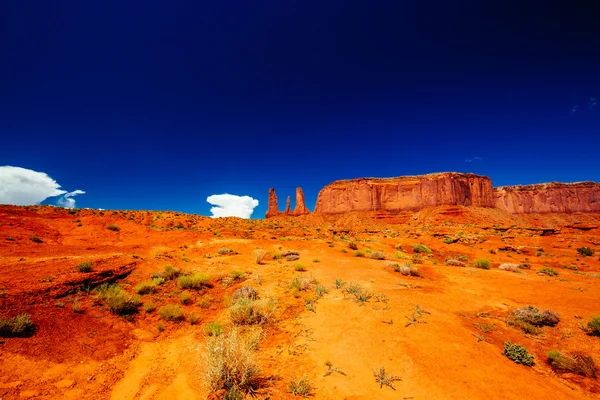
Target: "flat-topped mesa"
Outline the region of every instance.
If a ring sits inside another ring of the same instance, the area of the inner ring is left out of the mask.
[[[466,174],[450,172],[446,173],[438,173],[416,176],[406,176],[391,178],[364,178],[336,181],[324,187],[319,193],[316,204],[315,213],[326,214],[334,214],[357,211],[388,211],[417,210],[428,206],[451,205],[490,207],[494,206],[493,188],[489,177],[472,174]]]
[[[529,213],[552,213],[575,212],[589,212],[600,211],[600,183],[585,181],[587,182],[564,183],[555,182],[540,184],[498,187],[494,189],[495,206],[514,214]]]
[[[311,212],[305,205],[303,192],[301,188],[296,188],[296,202],[294,211],[291,211],[291,198],[292,197],[288,196],[286,202],[286,208],[284,212],[280,212],[278,208],[278,200],[274,188],[270,188],[269,191],[268,209],[265,217],[268,218],[284,215],[291,216],[296,216],[308,214]]]

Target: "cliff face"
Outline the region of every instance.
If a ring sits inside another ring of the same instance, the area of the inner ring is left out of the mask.
[[[397,211],[423,208],[427,206],[446,205],[456,205],[490,207],[494,207],[494,201],[492,185],[488,177],[471,174],[451,173],[439,173],[426,175],[389,178],[364,178],[334,182],[324,187],[319,193],[314,213],[333,214],[356,211]]]
[[[600,211],[600,183],[588,182],[566,183],[561,183],[553,182],[553,183],[499,187],[494,189],[495,206],[511,213],[547,213],[580,212]]]
[[[293,212],[291,210],[291,200],[290,196],[287,197],[286,202],[286,208],[284,212],[280,212],[278,208],[278,200],[274,188],[270,188],[269,192],[268,209],[265,217],[268,218],[281,215],[294,216],[309,214],[310,210],[307,209],[305,205],[303,192],[301,188],[296,188],[296,203],[295,208]]]

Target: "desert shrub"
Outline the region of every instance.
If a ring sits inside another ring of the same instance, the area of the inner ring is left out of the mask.
[[[390,375],[385,371],[385,367],[382,366],[378,369],[374,369],[373,372],[376,382],[380,384],[380,388],[383,388],[384,385],[389,387],[394,390],[396,390],[393,381],[401,381],[400,376]]]
[[[80,263],[77,268],[78,268],[79,272],[87,273],[92,271],[93,267],[92,262],[90,261],[85,261],[81,263]]]
[[[364,257],[365,255],[365,251],[361,250],[358,250],[354,251],[354,256],[357,257]]]
[[[592,335],[596,336],[600,336],[600,315],[593,315],[587,322],[587,331]]]
[[[120,227],[118,225],[114,224],[110,224],[107,226],[107,230],[108,229],[112,231],[119,231],[120,229]]]
[[[411,259],[412,263],[417,264],[422,264],[423,262],[423,258],[421,254],[422,253],[416,253],[412,255]]]
[[[372,292],[364,288],[358,283],[349,283],[343,291],[353,296],[354,296],[354,300],[362,306],[367,302],[374,296]]]
[[[490,269],[491,265],[490,261],[486,259],[477,259],[474,261],[474,265],[476,268],[483,269]]]
[[[545,310],[541,311],[537,308],[530,305],[528,305],[521,308],[517,309],[512,312],[510,316],[513,320],[525,322],[532,325],[537,327],[546,326],[555,326],[560,321],[560,317],[557,313],[550,310]]]
[[[191,325],[195,325],[200,321],[200,317],[198,314],[194,312],[190,312],[187,318],[189,322]]]
[[[6,239],[4,240],[8,241],[12,241],[16,240],[12,237],[9,236],[4,238]]]
[[[285,256],[286,260],[287,261],[289,262],[299,260],[299,256],[296,254],[292,254]]]
[[[288,391],[295,396],[308,397],[312,394],[313,390],[313,386],[307,375],[305,375],[298,379],[294,379],[290,380],[288,387]]]
[[[445,265],[451,266],[455,266],[464,267],[467,265],[465,263],[456,259],[453,259],[449,258],[445,260]]]
[[[519,270],[519,264],[508,263],[504,263],[497,267],[501,270],[503,270],[511,272],[518,272]]]
[[[351,242],[348,244],[348,248],[350,248],[352,250],[358,250],[358,247],[356,243],[355,242]]]
[[[287,250],[283,252],[282,251],[281,256],[285,257],[292,256],[299,256],[299,252],[294,250]]]
[[[252,351],[239,333],[237,329],[233,329],[228,333],[224,335],[217,335],[209,337],[206,344],[207,348],[206,363],[206,381],[211,391],[214,392],[221,390],[232,391],[232,390],[244,393],[253,392],[259,385],[258,379],[260,371],[254,360],[254,356]]]
[[[163,270],[164,271],[158,271],[153,273],[151,276],[154,279],[161,278],[168,281],[168,280],[172,280],[181,275],[181,271],[180,268],[173,267],[172,265],[166,265]]]
[[[193,274],[179,277],[178,282],[178,286],[183,289],[199,289],[203,287],[208,287],[210,279],[209,275],[202,273],[195,273]]]
[[[559,272],[549,267],[544,267],[537,271],[538,274],[544,274],[550,276],[555,276],[559,275]]]
[[[294,270],[299,272],[303,272],[306,271],[305,265],[299,262],[295,264],[294,265]]]
[[[370,256],[371,259],[380,260],[384,260],[385,258],[385,254],[382,252],[374,251],[376,252],[372,252]]]
[[[182,304],[187,305],[191,304],[191,301],[192,297],[190,293],[185,291],[180,294],[180,300]]]
[[[223,332],[224,329],[222,325],[217,321],[213,321],[205,325],[204,331],[207,336],[220,336]]]
[[[210,295],[206,294],[204,294],[197,303],[199,307],[204,308],[209,308],[212,303],[213,299]]]
[[[182,308],[178,305],[174,304],[169,304],[161,307],[158,311],[159,316],[165,321],[169,321],[178,322],[183,320],[184,316]]]
[[[144,305],[144,311],[147,313],[151,313],[156,310],[156,306],[154,303],[150,302]]]
[[[27,337],[31,336],[35,333],[36,329],[35,325],[28,314],[23,313],[11,318],[6,318],[0,317],[0,337]]]
[[[218,255],[233,255],[237,254],[237,252],[231,249],[224,247],[222,248],[220,248],[217,252]]]
[[[261,265],[266,255],[266,251],[264,249],[260,248],[255,250],[254,251],[255,263]]]
[[[585,257],[589,256],[593,256],[593,255],[595,251],[589,247],[579,247],[581,248],[577,248],[577,252],[582,256]]]
[[[314,279],[304,278],[294,278],[296,279],[292,280],[291,287],[294,290],[301,291],[305,291],[310,289],[318,282]]]
[[[275,305],[271,302],[264,300],[256,300],[244,297],[242,297],[234,301],[229,310],[230,317],[235,324],[245,325],[262,324],[269,323],[273,318],[275,310]]]
[[[248,298],[254,300],[258,299],[259,297],[257,290],[252,287],[248,286],[243,286],[234,292],[232,297],[234,301],[239,299],[242,298]]]
[[[445,237],[442,241],[444,242],[442,243],[448,244],[452,244],[454,242],[452,238],[448,237]]]
[[[589,355],[582,353],[575,353],[571,355],[565,355],[556,350],[548,352],[548,360],[553,369],[575,373],[584,376],[588,376],[593,378],[597,378],[596,367],[594,361]]]
[[[518,344],[514,344],[509,341],[504,343],[504,355],[515,363],[520,364],[527,366],[533,366],[535,363],[534,358],[526,349],[526,348]]]
[[[44,241],[39,237],[34,235],[29,238],[30,240],[36,243],[41,243]]]
[[[334,284],[334,285],[336,289],[340,289],[344,286],[345,282],[340,278],[336,278]]]
[[[347,253],[347,252],[346,248],[342,248],[341,251],[343,253]]]
[[[130,315],[138,312],[141,302],[140,298],[129,294],[117,284],[108,284],[106,283],[99,286],[96,290],[98,298],[106,304],[112,313],[119,315]]]
[[[416,244],[412,246],[413,252],[418,254],[421,253],[425,253],[430,254],[431,252],[431,250],[426,246],[422,244]]]
[[[317,258],[316,258],[311,261],[314,263],[318,263],[321,261]]]
[[[233,281],[237,281],[242,280],[245,276],[245,272],[244,272],[240,270],[232,270],[230,273],[230,279]]]
[[[163,324],[159,324],[157,325],[157,329],[159,332],[163,332],[165,329],[165,328]]]
[[[152,281],[145,281],[138,284],[135,289],[138,294],[143,295],[152,293],[156,292],[156,290],[157,284],[156,284],[153,279]]]

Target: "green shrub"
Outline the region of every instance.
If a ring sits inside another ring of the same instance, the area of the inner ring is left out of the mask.
[[[593,378],[597,378],[596,367],[594,361],[589,355],[582,353],[575,353],[572,355],[565,355],[556,350],[548,352],[548,360],[553,369],[561,371],[566,371],[584,376],[588,376]]]
[[[156,310],[156,306],[154,303],[150,302],[144,305],[144,309],[146,313],[151,313],[155,311]]]
[[[345,282],[340,278],[336,278],[334,284],[336,289],[340,289],[344,286]]]
[[[504,343],[504,355],[515,363],[520,364],[527,366],[533,366],[535,363],[534,358],[526,349],[526,348],[518,344],[513,344],[509,341]]]
[[[206,294],[202,296],[202,297],[197,303],[199,307],[204,308],[209,308],[212,303],[213,299],[210,295]]]
[[[200,321],[200,317],[197,313],[193,312],[190,312],[188,315],[188,320],[191,325],[195,325]]]
[[[96,290],[99,299],[105,303],[112,313],[119,315],[128,315],[137,313],[141,303],[140,298],[129,294],[117,284],[110,284],[106,283],[99,286]]]
[[[347,253],[347,252],[346,248],[342,248],[341,251],[343,253]]]
[[[294,270],[299,272],[303,272],[306,271],[305,265],[299,262],[295,264],[294,265]]]
[[[236,300],[229,309],[230,316],[234,324],[246,325],[270,323],[274,315],[275,307],[273,303],[265,300],[255,300],[245,297],[243,297]]]
[[[187,305],[191,304],[191,299],[192,297],[190,293],[185,291],[180,294],[180,302],[181,300],[182,304]]]
[[[592,335],[596,336],[600,336],[600,315],[594,315],[588,320],[587,325],[587,331]]]
[[[445,237],[442,241],[444,242],[442,243],[448,244],[452,244],[454,242],[452,238],[448,237]]]
[[[153,281],[145,281],[138,284],[135,289],[138,294],[143,295],[152,293],[156,292],[156,290],[157,284]]]
[[[559,272],[549,267],[544,267],[537,271],[538,274],[544,274],[550,276],[555,276],[559,275]]]
[[[119,231],[120,229],[120,227],[118,225],[114,224],[110,224],[107,226],[107,230],[108,229],[112,231]]]
[[[230,272],[230,277],[232,281],[238,281],[244,279],[246,273],[240,270],[234,270]]]
[[[382,260],[386,259],[385,258],[385,254],[382,252],[381,252],[375,251],[377,252],[372,252],[370,256],[371,259]]]
[[[582,256],[584,257],[591,256],[595,253],[595,250],[594,250],[589,247],[579,247],[581,248],[577,248],[577,252]]]
[[[418,254],[421,253],[425,253],[430,254],[431,252],[431,250],[426,246],[422,244],[416,244],[412,246],[413,252]]]
[[[290,380],[288,387],[288,391],[295,396],[308,397],[311,395],[314,389],[312,384],[307,375],[305,375],[298,379],[294,379]]]
[[[178,280],[178,286],[183,289],[199,289],[203,287],[208,287],[210,279],[209,275],[202,273],[193,273],[195,274],[185,276],[181,276]]]
[[[364,252],[366,251],[361,250],[357,250],[355,251],[354,252],[354,256],[357,257],[364,257],[366,253]]]
[[[222,334],[224,329],[222,325],[218,322],[216,320],[205,325],[204,331],[207,336],[218,336]]]
[[[171,265],[166,265],[163,270],[164,271],[158,271],[153,273],[151,276],[153,279],[157,279],[172,280],[181,275],[181,269],[179,268],[174,267]]]
[[[183,312],[182,308],[178,305],[173,304],[169,304],[162,307],[157,311],[159,315],[163,320],[168,321],[178,322],[183,320],[184,318]]]
[[[39,237],[34,235],[30,237],[30,240],[36,243],[43,243],[43,240]]]
[[[35,333],[36,329],[35,325],[28,314],[22,313],[15,317],[11,318],[6,318],[0,317],[0,337],[30,337]]]
[[[81,263],[80,263],[77,268],[78,268],[79,272],[87,273],[92,271],[93,267],[92,262],[90,261],[85,261]]]
[[[490,269],[491,265],[489,260],[485,259],[478,259],[474,261],[474,264],[476,268],[485,269]]]

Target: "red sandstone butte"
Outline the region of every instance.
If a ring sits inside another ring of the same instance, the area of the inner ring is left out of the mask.
[[[447,205],[455,205],[489,207],[494,207],[493,189],[489,177],[472,174],[450,173],[438,173],[416,176],[406,176],[391,178],[364,178],[336,181],[324,187],[318,195],[315,211],[318,214],[334,214],[357,211],[395,211],[420,209],[428,206]]]
[[[541,184],[498,187],[494,189],[495,203],[496,207],[515,214],[528,213],[552,213],[575,212],[587,212],[600,211],[600,183],[591,182],[564,183],[556,182]]]
[[[305,206],[305,201],[304,194],[301,188],[297,187],[299,188],[296,188],[296,199],[295,208],[293,212],[294,215],[302,215],[309,214],[310,210]]]
[[[307,209],[305,205],[303,192],[301,188],[296,188],[296,203],[295,208],[293,212],[291,210],[291,197],[288,195],[286,203],[286,208],[284,212],[280,212],[278,208],[278,200],[274,188],[270,188],[269,191],[268,209],[265,217],[269,218],[282,215],[295,216],[309,214],[310,210]]]

